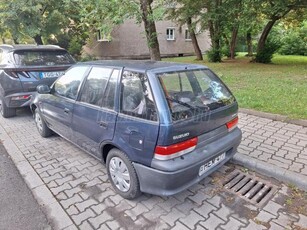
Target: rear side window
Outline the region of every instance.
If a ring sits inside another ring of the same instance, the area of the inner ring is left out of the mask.
[[[77,66],[70,69],[54,83],[54,90],[56,94],[75,100],[77,97],[79,87],[83,77],[88,68],[87,66]]]
[[[101,106],[103,98],[103,95],[108,82],[108,80],[112,72],[112,69],[105,68],[99,67],[93,67],[86,80],[81,94],[81,98],[80,101],[83,102],[94,105],[99,106]]]
[[[121,81],[122,90],[121,95],[121,112],[128,115],[145,119],[150,120],[157,121],[157,116],[156,109],[152,93],[149,84],[146,74],[128,71],[124,71]]]
[[[201,70],[190,70],[157,74],[165,94],[166,99],[167,99],[173,121],[184,119],[198,115],[200,115],[205,112],[219,108],[232,103],[235,101],[234,97],[223,83],[209,70],[205,69]]]
[[[29,50],[21,50],[19,51],[15,51],[14,54],[14,58],[15,62],[17,65],[26,66],[44,66],[63,65],[72,64],[75,62],[74,60],[68,52],[64,50],[41,50],[37,51]]]

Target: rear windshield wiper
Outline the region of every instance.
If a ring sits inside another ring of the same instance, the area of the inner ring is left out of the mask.
[[[206,110],[206,111],[210,110],[209,106],[206,105],[202,106],[192,105],[185,102],[183,102],[179,100],[173,98],[167,97],[166,98],[166,99],[172,102],[174,102],[193,110],[197,109]]]

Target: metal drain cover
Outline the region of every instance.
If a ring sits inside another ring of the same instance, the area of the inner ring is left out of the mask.
[[[259,207],[263,207],[270,198],[274,195],[277,190],[277,186],[276,186],[269,182],[261,179],[244,173],[238,170],[234,170],[226,179],[223,184],[223,187],[229,191],[238,195],[242,198],[258,206]]]

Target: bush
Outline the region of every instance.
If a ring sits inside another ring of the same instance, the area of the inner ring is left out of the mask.
[[[221,51],[219,49],[215,49],[211,48],[207,53],[208,58],[209,62],[221,62]]]
[[[272,57],[273,59],[273,54],[277,51],[280,46],[280,43],[275,40],[268,39],[262,51],[261,51],[256,54],[255,61],[259,63],[271,63]]]
[[[80,57],[83,45],[83,41],[81,39],[80,40],[78,36],[75,36],[70,40],[68,48],[68,52],[73,55],[76,59],[79,59]]]
[[[282,45],[279,51],[280,54],[289,55],[302,55],[307,56],[307,40],[306,36],[307,30],[307,23],[305,23],[305,25],[300,28],[295,28],[287,32],[287,33],[282,39]]]

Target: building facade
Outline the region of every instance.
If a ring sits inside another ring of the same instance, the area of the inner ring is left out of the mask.
[[[149,50],[148,48],[143,24],[138,24],[133,20],[126,20],[124,23],[114,28],[109,38],[104,37],[100,32],[92,36],[87,44],[84,48],[84,52],[89,55],[101,59],[144,59],[149,58]],[[164,57],[179,56],[190,55],[194,54],[193,46],[186,26],[179,27],[173,21],[160,21],[156,23],[156,28],[157,30],[161,56]],[[208,31],[196,31],[199,45],[202,52],[206,51],[211,47],[211,42]]]

